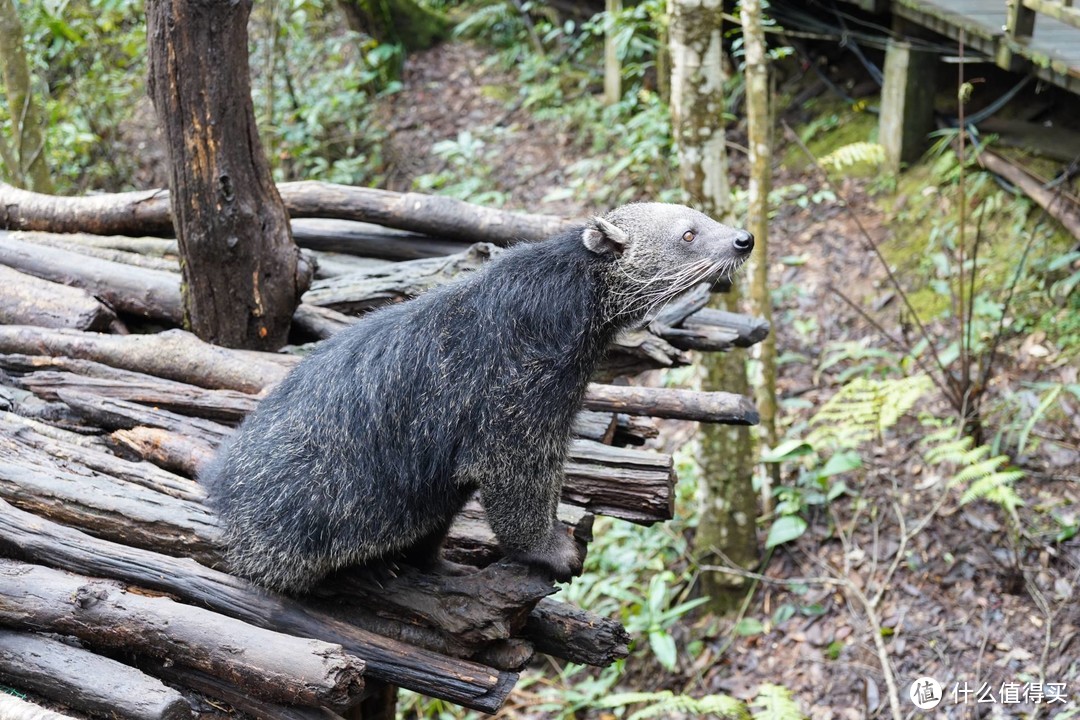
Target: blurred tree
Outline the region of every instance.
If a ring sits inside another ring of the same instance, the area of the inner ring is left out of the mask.
[[[0,175],[15,185],[50,194],[53,188],[45,158],[42,106],[33,99],[30,74],[24,44],[24,30],[13,0],[0,0],[0,72],[6,97],[9,122],[9,135],[0,134],[0,157],[4,167]]]
[[[413,0],[338,0],[352,30],[363,33],[379,41],[401,45],[407,52],[431,47],[449,36],[452,25],[447,17]]]
[[[730,223],[731,204],[723,122],[725,68],[722,44],[722,4],[705,0],[673,0],[669,34],[672,69],[670,89],[674,131],[679,153],[683,189],[703,212]],[[701,434],[700,518],[694,548],[700,564],[724,564],[717,551],[743,567],[755,566],[758,555],[755,520],[757,505],[752,483],[754,456],[749,428],[736,426],[704,425]],[[747,394],[748,388],[744,358],[737,352],[707,354],[702,361],[705,373],[703,389]],[[724,613],[737,607],[744,594],[744,580],[720,573],[708,572],[701,574],[702,592],[712,597],[711,610]],[[735,286],[730,293],[713,301],[725,309],[738,312],[739,294]]]
[[[252,0],[147,0],[150,92],[163,130],[169,158],[172,214],[181,256],[185,318],[192,331],[204,340],[231,347],[274,350],[285,344],[293,312],[309,279],[291,235],[288,216],[272,179],[256,127],[250,89],[247,24]]]
[[[768,280],[768,198],[771,187],[772,140],[772,121],[768,64],[769,59],[762,21],[762,8],[760,0],[742,0],[740,5],[745,65],[746,109],[750,168],[747,229],[755,236],[755,249],[750,261],[752,312],[772,324],[771,296]],[[765,442],[771,447],[776,447],[779,441],[776,420],[777,411],[776,392],[776,341],[773,333],[757,346],[762,370],[761,382],[756,393],[756,401],[761,417],[761,431]],[[771,499],[770,489],[767,482],[762,494],[766,512]],[[770,465],[774,482],[779,479],[779,463]]]

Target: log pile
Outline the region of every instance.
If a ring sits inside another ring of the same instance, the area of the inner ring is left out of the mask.
[[[226,572],[218,525],[195,478],[197,469],[297,361],[297,356],[212,347],[182,329],[178,260],[165,193],[159,191],[87,198],[50,198],[0,185],[0,595],[0,683],[77,712],[150,720],[192,718],[196,692],[256,718],[381,717],[390,688],[402,687],[488,713],[498,710],[535,652],[578,663],[606,665],[627,654],[630,638],[618,622],[549,598],[556,590],[545,576],[503,559],[478,503],[470,503],[449,532],[448,559],[478,568],[467,576],[430,575],[405,566],[378,577],[342,570],[302,599],[280,596]],[[538,239],[568,225],[562,218],[501,212],[438,198],[308,183],[281,186],[297,239],[317,273],[293,320],[297,342],[324,339],[375,307],[406,299],[479,266],[512,242]],[[666,308],[647,327],[619,338],[577,418],[559,515],[585,550],[597,513],[647,525],[671,518],[675,477],[670,456],[636,448],[658,433],[651,417],[745,424],[756,422],[756,412],[746,397],[610,383],[617,377],[691,362],[689,351],[722,351],[759,342],[769,330],[761,321],[704,308],[709,289],[702,288]]]

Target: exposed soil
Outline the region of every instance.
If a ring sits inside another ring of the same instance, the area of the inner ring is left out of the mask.
[[[1080,571],[1080,540],[1055,541],[1050,513],[1075,523],[1080,502],[1079,409],[1074,401],[1052,431],[1065,440],[1029,457],[1028,477],[1018,488],[1027,505],[1020,510],[1028,535],[1015,538],[1001,509],[980,502],[960,506],[958,494],[928,470],[916,444],[924,432],[913,422],[888,435],[872,450],[869,466],[847,479],[852,495],[835,501],[812,522],[810,532],[774,553],[746,615],[763,621],[765,633],[733,638],[733,620],[684,626],[680,640],[707,639],[705,652],[677,676],[631,658],[626,667],[629,690],[669,689],[697,696],[718,691],[749,699],[761,682],[777,683],[793,691],[803,711],[813,718],[889,717],[889,686],[882,664],[888,664],[903,716],[921,715],[907,696],[914,679],[931,675],[944,686],[944,700],[931,714],[940,717],[1052,717],[1067,708],[1077,710],[1080,686],[1080,603],[1076,602]],[[404,89],[390,103],[394,187],[406,188],[417,175],[444,170],[445,162],[430,153],[431,144],[466,130],[483,136],[494,149],[493,188],[507,193],[509,207],[576,216],[592,210],[570,200],[541,206],[543,196],[564,184],[563,170],[582,153],[559,128],[535,121],[512,102],[513,77],[485,67],[482,48],[451,43],[409,60]],[[771,266],[777,286],[789,289],[776,315],[775,330],[780,353],[803,357],[780,368],[779,391],[784,398],[806,400],[807,407],[788,411],[791,423],[804,419],[836,390],[839,370],[818,371],[821,354],[832,341],[853,340],[884,348],[878,333],[829,290],[836,285],[856,299],[888,296],[882,271],[845,210],[834,202],[799,208],[794,203],[780,209],[771,230],[772,257],[803,256],[805,264]],[[1076,365],[1056,356],[1053,347],[1035,335],[1010,340],[994,394],[1017,392],[1021,378],[1077,382]],[[852,208],[875,241],[891,233],[890,219],[868,194],[866,182],[850,181],[842,188]],[[1046,698],[1064,682],[1068,704],[1024,701],[1023,688],[1042,681]],[[531,693],[513,697],[503,717],[530,717]],[[816,190],[814,178],[780,167],[775,185],[801,182]],[[944,417],[945,406],[923,408]],[[986,702],[984,682],[997,702]]]

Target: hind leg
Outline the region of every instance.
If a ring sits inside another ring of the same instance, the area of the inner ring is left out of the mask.
[[[452,562],[443,557],[442,547],[449,529],[450,521],[442,523],[420,539],[402,553],[402,561],[407,564],[429,573],[444,575],[464,575],[474,572],[475,568]]]

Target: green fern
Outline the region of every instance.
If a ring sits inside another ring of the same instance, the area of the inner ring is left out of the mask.
[[[781,686],[765,683],[759,686],[757,695],[750,703],[753,708],[757,708],[753,713],[753,720],[802,720],[806,717],[792,697],[790,691]]]
[[[839,172],[855,166],[866,166],[874,169],[884,164],[886,158],[884,146],[876,143],[862,142],[856,142],[841,147],[820,159],[819,164],[828,172]]]
[[[926,462],[933,465],[952,465],[957,469],[948,483],[949,488],[964,487],[960,501],[961,505],[982,499],[998,505],[1004,509],[1015,519],[1017,509],[1024,504],[1015,489],[1014,484],[1025,476],[1023,472],[1009,466],[1009,457],[1002,455],[992,456],[989,445],[975,445],[973,439],[967,436],[956,437],[955,431],[950,428],[934,433],[923,440]]]
[[[818,410],[811,421],[812,430],[806,439],[811,446],[819,450],[828,448],[834,451],[853,449],[863,443],[881,435],[884,431],[896,424],[932,386],[932,382],[927,375],[915,375],[907,378],[878,380],[856,378],[845,385]]]
[[[749,720],[750,715],[743,703],[727,695],[717,694],[696,698],[681,694],[677,695],[668,690],[658,692],[634,692],[613,694],[597,701],[596,707],[610,708],[644,704],[645,706],[628,716],[627,720],[644,720],[657,717],[666,717],[678,713],[699,717],[733,718],[737,720]]]

